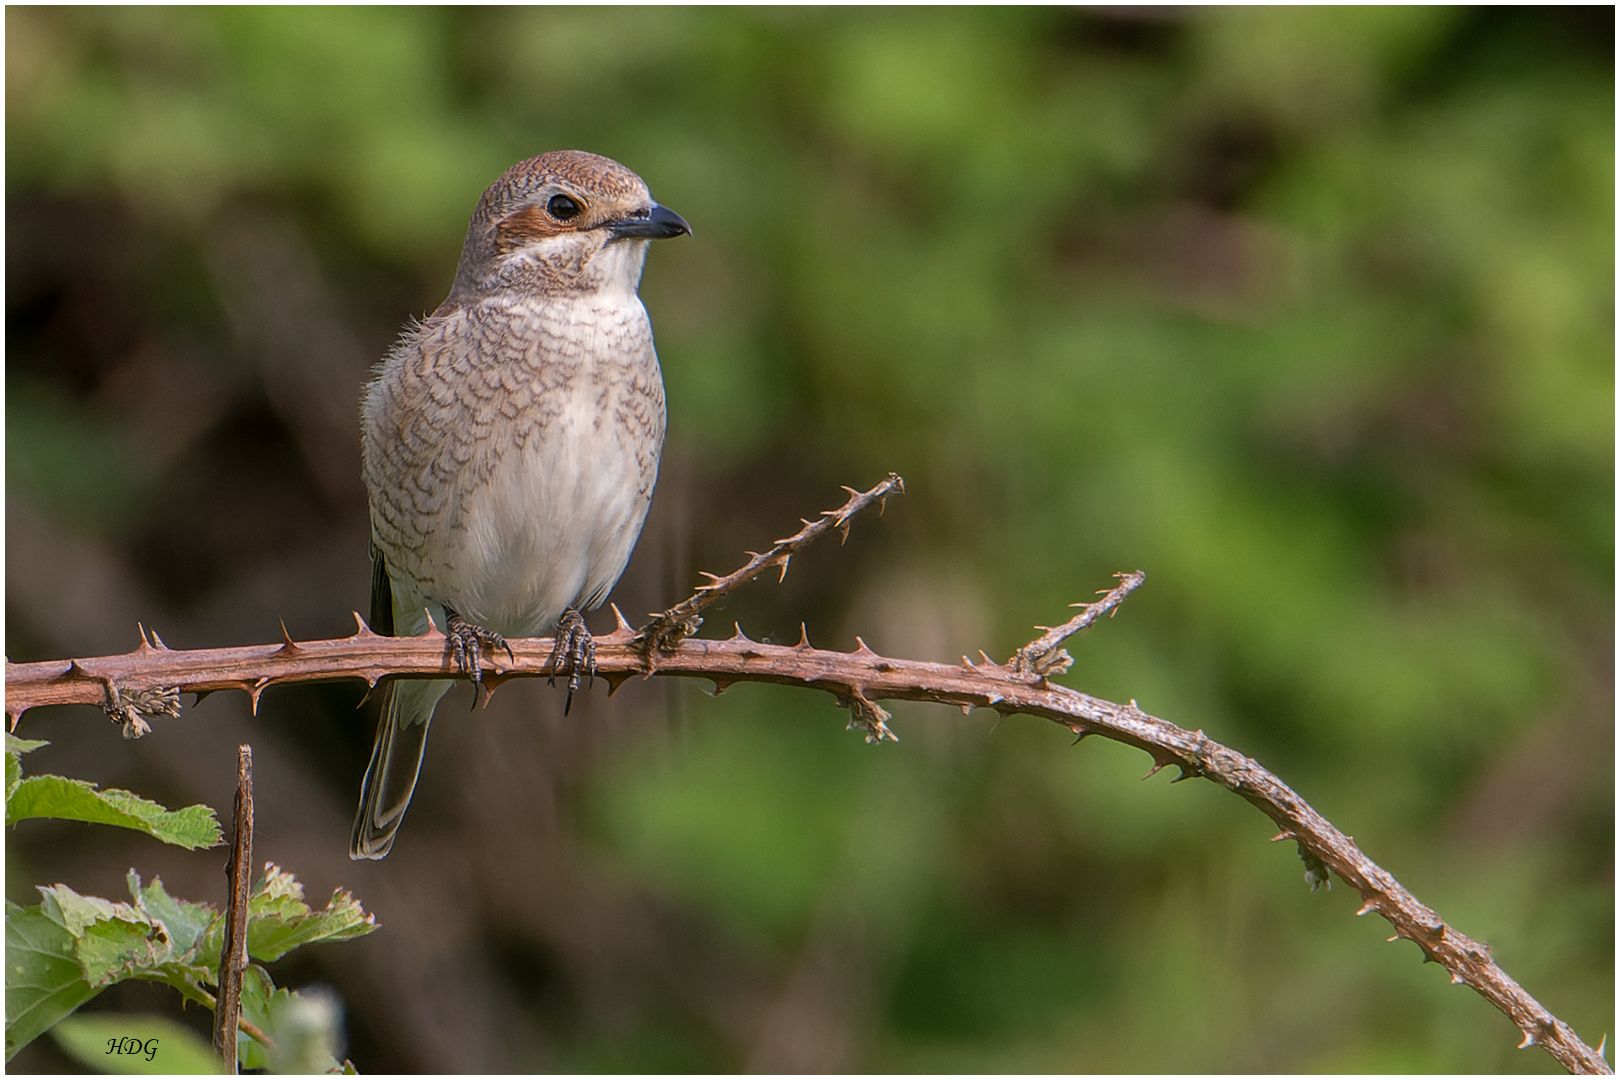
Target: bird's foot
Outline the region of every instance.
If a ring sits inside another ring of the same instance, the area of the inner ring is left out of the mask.
[[[515,664],[515,657],[509,645],[501,634],[473,624],[458,613],[447,608],[446,632],[455,662],[463,674],[469,675],[476,685],[482,682],[481,663],[483,646],[488,646],[492,650],[504,649]]]
[[[553,673],[547,684],[553,686],[557,675],[568,675],[565,716],[570,709],[573,694],[579,687],[583,676],[589,685],[593,681],[596,668],[594,640],[581,614],[577,609],[570,607],[565,610],[557,625],[554,648],[549,662]]]

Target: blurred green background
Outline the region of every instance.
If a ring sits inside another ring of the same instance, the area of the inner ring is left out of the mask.
[[[355,402],[370,365],[448,290],[472,204],[507,165],[543,150],[578,146],[623,160],[696,232],[652,251],[643,286],[669,388],[670,440],[648,530],[614,598],[633,618],[660,606],[892,469],[906,476],[906,496],[713,615],[705,632],[853,645],[924,660],[1007,654],[1126,569],[1146,570],[1145,588],[1079,643],[1068,684],[1200,729],[1268,765],[1591,1043],[1613,1028],[1614,27],[1612,9],[59,9],[7,8],[6,653],[12,661],[125,651],[140,619],[179,648],[346,634],[369,585]],[[218,695],[131,744],[93,708],[30,712],[20,733],[53,740],[28,766],[227,809],[237,741],[256,748],[258,848],[321,894],[343,884],[379,915],[380,933],[277,964],[278,984],[330,983],[347,1001],[349,1053],[363,1071],[1556,1071],[1498,1012],[1356,909],[1353,890],[1308,893],[1299,861],[1262,815],[1210,783],[1140,782],[1145,756],[1035,720],[900,706],[897,745],[865,746],[825,695],[740,685],[721,697],[656,679],[562,713],[560,691],[512,683],[478,713],[461,687],[441,707],[416,803],[389,860],[351,865],[345,843],[374,722],[351,684],[271,691],[254,719],[241,695]],[[30,904],[34,882],[117,895],[130,865],[193,900],[224,898],[218,852],[186,854],[94,826],[30,822],[8,834],[7,896]],[[125,984],[92,1007],[179,1012],[171,990]],[[71,1067],[44,1039],[13,1070]]]

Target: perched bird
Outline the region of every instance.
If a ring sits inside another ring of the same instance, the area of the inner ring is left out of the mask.
[[[691,233],[681,216],[655,203],[642,179],[613,160],[580,151],[558,151],[517,163],[485,191],[473,214],[450,295],[429,317],[406,330],[363,393],[362,407],[363,472],[369,493],[373,565],[372,620],[378,633],[421,634],[431,616],[445,631],[458,666],[478,681],[483,648],[506,649],[505,636],[533,636],[557,629],[557,659],[571,670],[570,693],[595,664],[581,610],[599,606],[624,569],[649,509],[665,430],[664,393],[648,316],[636,293],[650,240]],[[385,684],[382,713],[353,831],[350,857],[378,859],[388,854],[414,789],[434,708],[453,683],[445,680],[396,680]]]

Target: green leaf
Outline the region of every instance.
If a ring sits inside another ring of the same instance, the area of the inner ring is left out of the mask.
[[[132,1074],[215,1074],[223,1072],[223,1064],[210,1045],[189,1028],[162,1016],[138,1014],[98,1014],[68,1017],[51,1030],[52,1037],[67,1054],[88,1068],[103,1073]]]
[[[220,915],[212,905],[178,900],[167,894],[160,877],[155,877],[150,885],[143,887],[139,875],[130,870],[126,879],[136,906],[152,919],[160,921],[168,929],[176,955],[192,954],[196,949],[210,926]]]
[[[170,897],[159,878],[146,886],[132,870],[127,877],[133,904],[80,894],[63,884],[39,888],[42,903],[33,909],[7,904],[7,1053],[8,1057],[110,984],[132,978],[167,983],[191,1000],[212,1009],[224,919],[212,906]],[[312,911],[303,900],[302,885],[271,863],[249,899],[249,953],[270,961],[303,944],[344,940],[372,932],[376,923],[346,891],[338,890],[324,911]],[[261,968],[253,966],[244,985],[244,1015],[269,1033],[276,1024],[287,1025],[292,1039],[274,1063],[291,1066],[336,1054],[336,1005],[277,991]],[[267,1067],[266,1049],[249,1049],[258,1067]]]
[[[346,890],[335,890],[325,909],[314,912],[304,900],[302,886],[295,878],[272,863],[267,863],[265,874],[256,885],[249,902],[248,952],[255,959],[270,963],[301,945],[348,940],[368,934],[376,929],[375,921]],[[202,956],[217,956],[223,945],[223,921],[211,928],[202,947]]]
[[[239,1060],[241,1069],[262,1068],[277,1073],[325,1073],[340,1068],[336,1059],[341,1027],[341,1007],[332,993],[318,989],[303,993],[276,988],[265,970],[254,963],[244,974],[242,998],[242,1017],[269,1036],[270,1047],[239,1032]]]
[[[243,974],[241,1001],[241,1017],[274,1039],[272,1033],[271,1002],[276,995],[289,993],[284,990],[278,991],[267,972],[257,964],[250,964]],[[238,1030],[238,1049],[239,1069],[269,1069],[269,1052],[267,1047]]]
[[[84,977],[93,988],[99,989],[128,978],[150,974],[170,960],[171,952],[167,936],[160,926],[127,922],[121,919],[110,919],[90,925],[78,940],[75,950]]]
[[[4,732],[5,753],[19,755],[29,752],[50,744],[45,740],[25,740],[8,732]]]
[[[7,900],[5,908],[6,1018],[6,1058],[9,1062],[16,1052],[97,994],[84,978],[74,951],[74,938],[65,928],[35,908],[25,909]]]
[[[96,785],[86,781],[47,775],[20,780],[7,799],[7,825],[31,818],[53,818],[107,824],[143,831],[165,842],[193,850],[218,845],[222,833],[213,809],[201,804],[171,811],[154,802],[120,789],[98,791]]]
[[[23,740],[6,731],[5,735],[6,771],[6,796],[8,804],[21,779],[21,755],[49,744],[42,740]]]

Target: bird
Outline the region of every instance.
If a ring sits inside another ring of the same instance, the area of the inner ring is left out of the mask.
[[[594,650],[581,611],[599,606],[620,577],[642,528],[656,481],[666,422],[664,390],[649,319],[637,291],[650,242],[692,233],[684,218],[654,201],[645,182],[625,166],[591,152],[552,151],[516,163],[489,186],[476,205],[449,295],[428,317],[407,326],[361,395],[362,470],[368,492],[372,563],[372,629],[386,635],[420,635],[432,621],[444,630],[456,667],[478,684],[484,650],[512,652],[505,639],[556,632],[552,669],[569,672],[569,696],[594,669]],[[419,776],[430,720],[453,680],[396,678],[383,684],[381,713],[351,838],[351,859],[383,859],[393,845]]]

